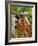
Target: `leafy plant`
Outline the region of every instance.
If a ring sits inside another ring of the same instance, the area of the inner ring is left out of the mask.
[[[15,12],[17,14],[23,12],[28,12],[28,15],[32,15],[32,8],[30,7],[19,7],[11,5],[10,7],[11,11],[11,12]]]

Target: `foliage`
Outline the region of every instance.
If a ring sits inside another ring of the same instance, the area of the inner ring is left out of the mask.
[[[27,15],[29,22],[30,20],[31,25],[32,23],[32,8],[30,7],[21,7],[17,6],[19,7],[11,5],[10,9],[12,10],[9,10],[13,13],[14,12],[17,14],[23,12],[28,12],[28,17]]]
[[[17,14],[23,12],[28,12],[29,15],[32,15],[32,8],[30,7],[19,7],[11,5],[10,10],[11,8],[11,12],[16,12]]]

